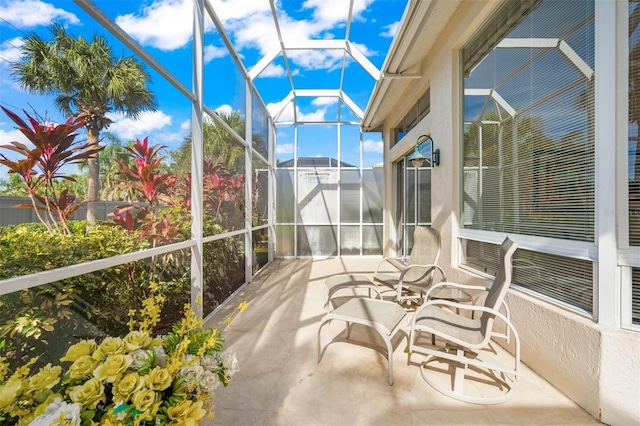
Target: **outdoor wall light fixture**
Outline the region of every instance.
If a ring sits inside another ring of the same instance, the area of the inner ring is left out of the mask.
[[[439,166],[440,162],[440,153],[439,149],[433,149],[433,140],[430,136],[425,134],[418,137],[416,141],[415,150],[408,158],[412,163],[414,167],[418,168],[422,166],[427,158],[420,152],[419,148],[421,144],[430,141],[431,152],[432,166]]]

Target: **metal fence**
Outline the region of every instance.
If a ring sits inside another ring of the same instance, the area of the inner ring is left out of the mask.
[[[0,226],[30,222],[40,222],[32,208],[17,208],[18,204],[31,204],[30,198],[25,197],[0,196]],[[96,209],[96,216],[98,220],[106,220],[109,213],[113,212],[115,207],[126,203],[119,201],[95,201]],[[82,220],[86,219],[86,214],[87,206],[83,205],[71,215],[71,220]]]

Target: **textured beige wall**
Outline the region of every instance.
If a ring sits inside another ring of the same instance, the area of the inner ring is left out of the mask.
[[[640,333],[620,330],[605,329],[592,320],[514,289],[507,297],[514,323],[520,335],[522,347],[522,361],[581,406],[593,416],[613,425],[640,424]],[[481,22],[489,11],[488,2],[464,2],[449,22],[446,32],[441,34],[432,51],[428,52],[421,65],[424,78],[415,82],[415,96],[419,96],[426,87],[431,87],[431,112],[402,141],[386,154],[385,165],[411,150],[416,139],[422,133],[429,132],[434,140],[434,147],[441,150],[441,165],[432,172],[432,214],[433,226],[441,230],[443,250],[441,261],[451,281],[489,285],[489,281],[457,267],[458,261],[457,241],[459,222],[460,115],[459,94],[458,48]],[[395,125],[402,116],[404,106],[413,104],[414,100],[407,97],[403,106],[397,106],[397,117],[389,117],[384,126],[387,130]],[[390,176],[385,180],[386,208],[391,208],[390,198],[394,190]],[[390,234],[394,233],[392,223],[386,222]]]

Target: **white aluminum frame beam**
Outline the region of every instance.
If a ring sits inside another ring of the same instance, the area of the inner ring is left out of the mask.
[[[511,117],[514,117],[517,111],[496,91],[492,89],[464,89],[464,96],[481,96],[490,97],[496,101]]]
[[[368,59],[356,45],[349,41],[343,40],[301,40],[291,41],[283,44],[281,48],[274,49],[260,59],[247,73],[252,81],[259,76],[278,56],[287,50],[342,50],[349,54],[361,67],[377,81],[381,78],[382,74],[380,70]],[[418,78],[418,75],[410,75],[411,78]]]
[[[248,76],[252,81],[259,76],[259,74],[263,72],[280,54],[283,50],[281,48],[277,48],[272,50],[268,53],[257,63],[248,71]]]
[[[594,71],[569,45],[566,41],[556,38],[504,38],[495,48],[532,48],[553,49],[557,49],[589,80],[593,77]]]
[[[333,89],[300,89],[290,92],[278,105],[278,109],[270,112],[276,122],[278,118],[293,99],[299,97],[312,97],[316,98],[321,97],[334,97],[342,100],[357,118],[361,120],[363,116],[363,112],[350,97],[341,90]],[[330,123],[324,121],[322,123]]]

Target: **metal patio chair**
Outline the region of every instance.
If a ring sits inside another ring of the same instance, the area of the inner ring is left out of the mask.
[[[452,283],[450,282],[435,284],[428,290],[425,296],[426,302],[416,310],[411,320],[409,332],[409,357],[416,353],[427,356],[420,364],[421,374],[424,380],[437,390],[446,395],[462,401],[480,404],[493,404],[503,402],[510,398],[518,375],[520,360],[520,341],[516,330],[508,317],[500,311],[512,279],[512,257],[519,245],[507,237],[500,247],[500,264],[493,283],[490,288]],[[459,303],[449,300],[430,298],[429,294],[444,286],[458,288],[464,291],[479,290],[487,292],[483,305]],[[483,356],[496,358],[496,351],[491,345],[492,337],[514,340],[514,365],[505,366],[503,362],[493,359],[489,361],[483,360]],[[487,384],[498,390],[497,395],[483,396],[466,392],[470,381]],[[437,361],[448,363],[449,367],[439,371],[452,375],[446,386],[436,381],[432,366]],[[507,332],[496,331],[495,326],[498,319],[506,324]],[[429,334],[432,339],[425,339],[423,334]],[[433,345],[437,340],[442,346]]]
[[[441,281],[446,281],[446,273],[437,263],[440,253],[440,236],[437,230],[429,227],[417,226],[414,232],[413,246],[409,256],[399,257],[387,257],[382,259],[377,266],[372,280],[383,288],[395,291],[394,300],[401,304],[414,302],[418,305],[422,303],[423,297],[428,287],[433,284],[436,275],[441,275]]]

